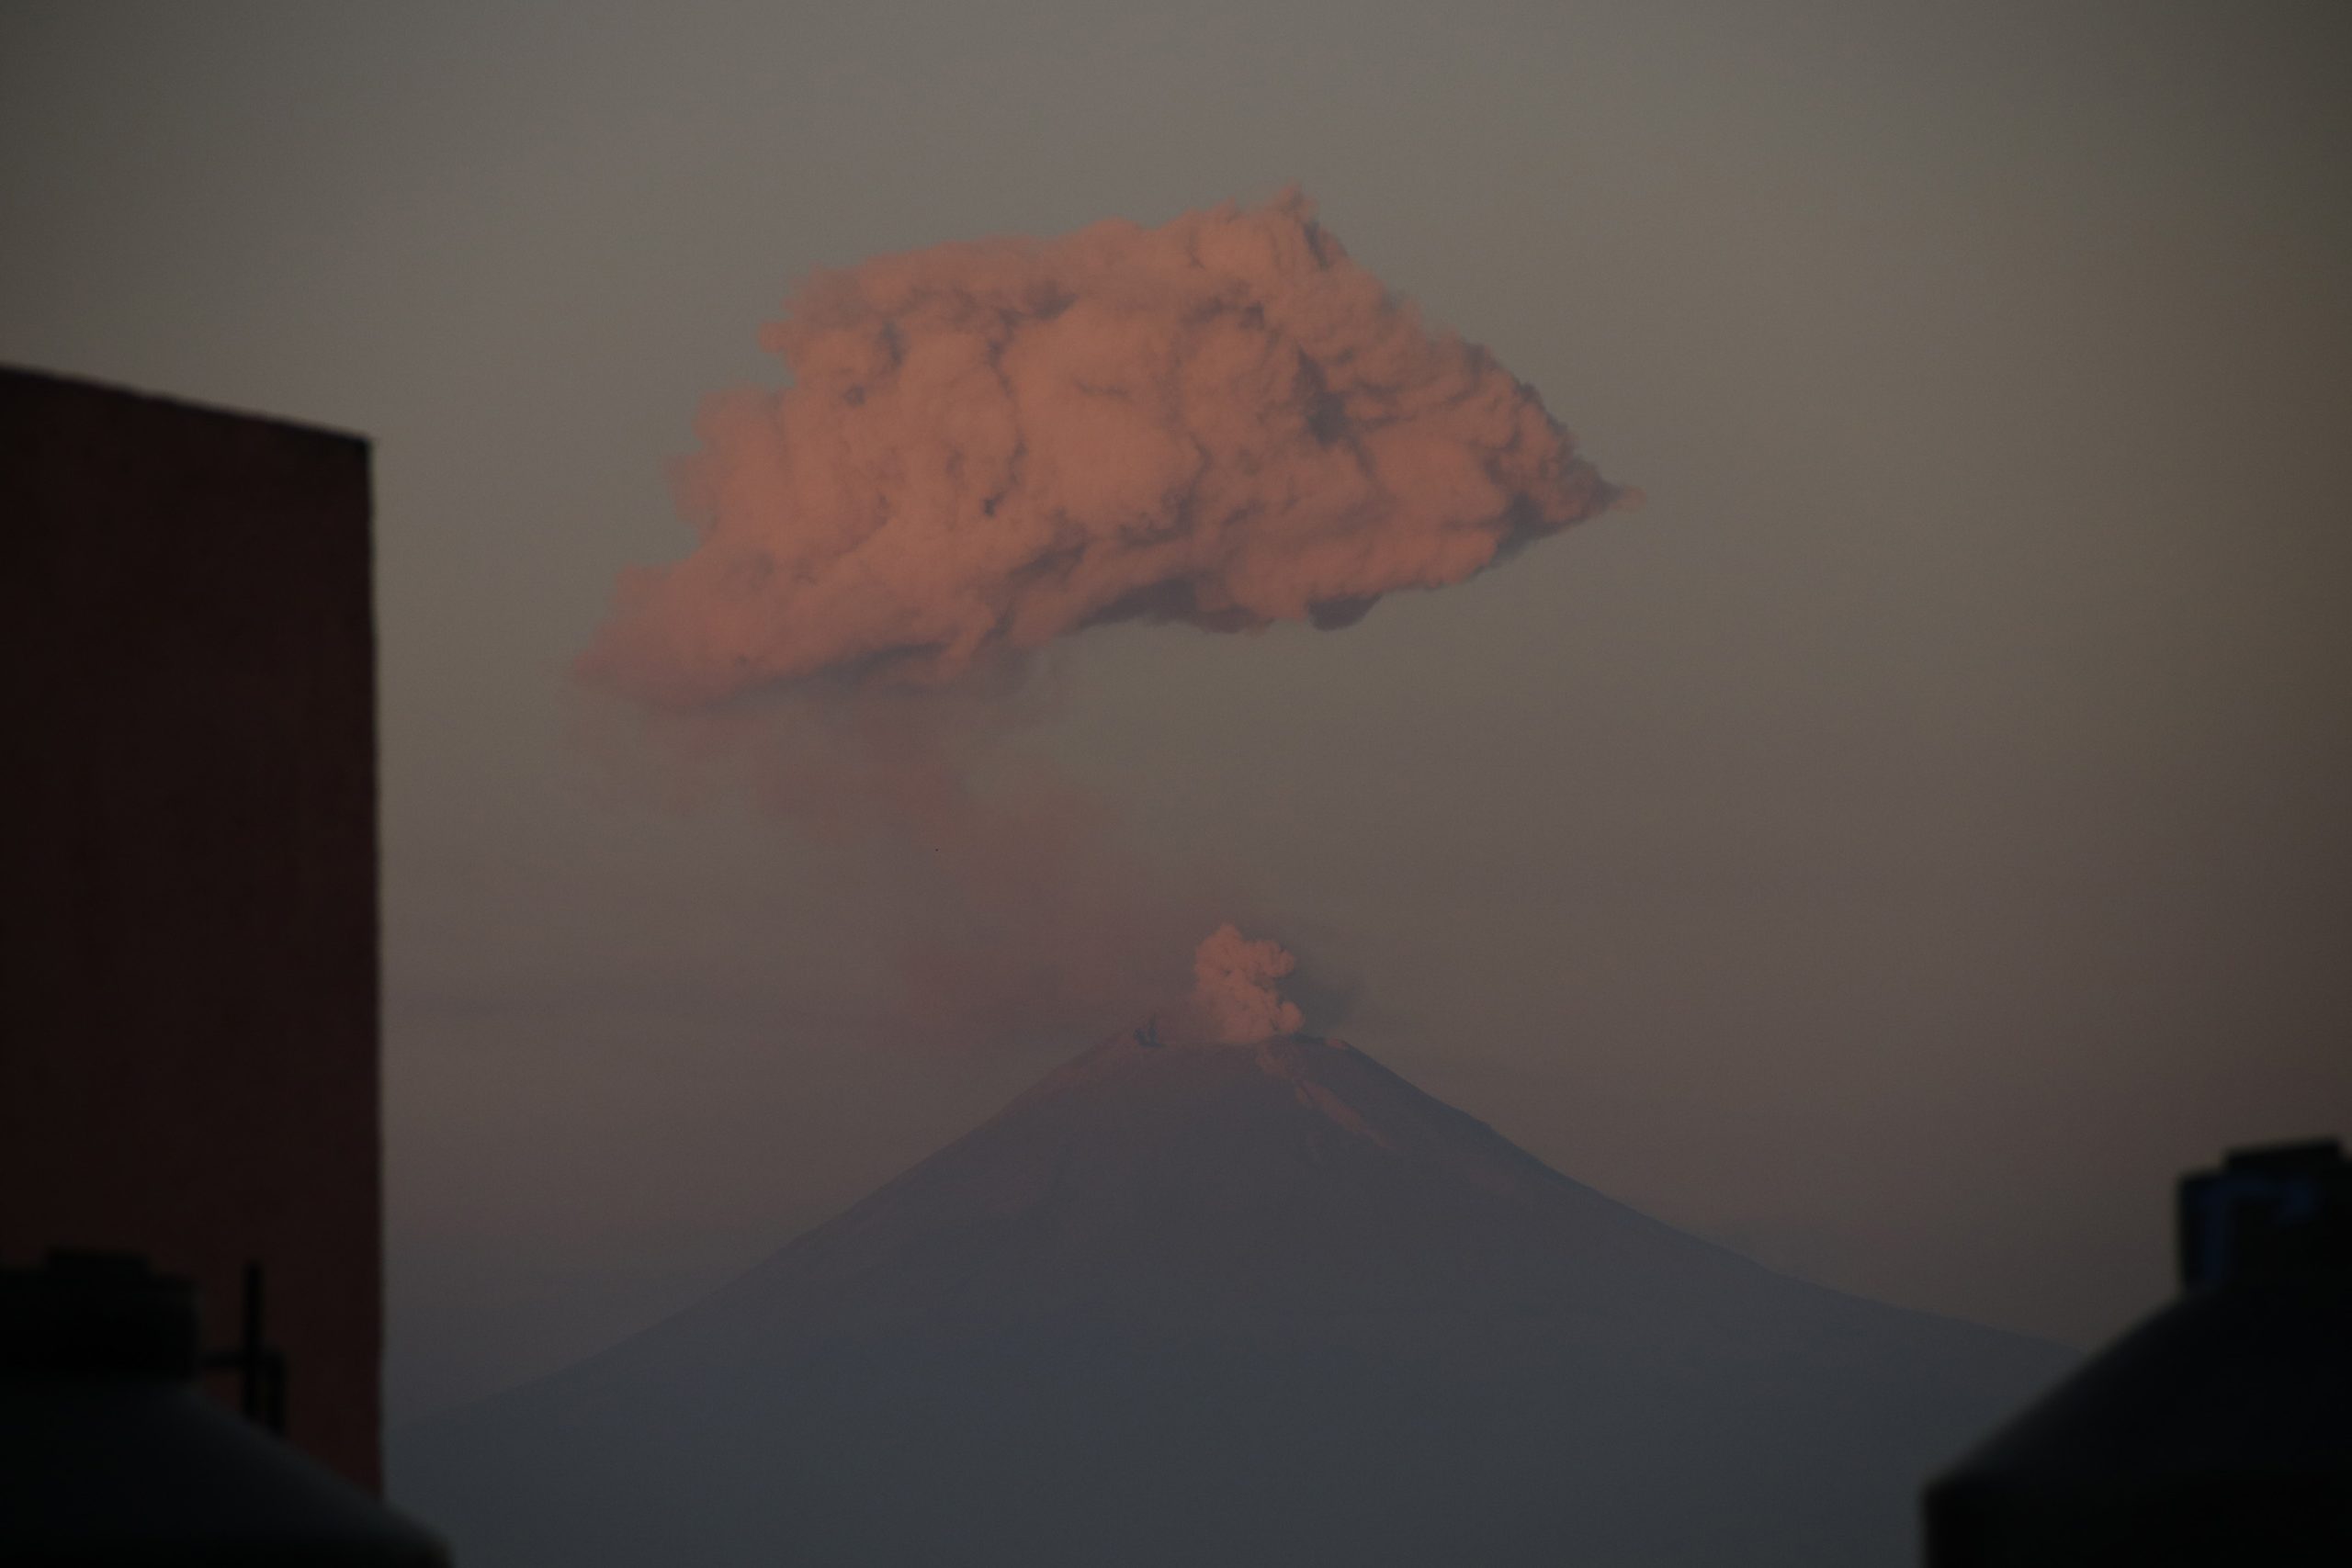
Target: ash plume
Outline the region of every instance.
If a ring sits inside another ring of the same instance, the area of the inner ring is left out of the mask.
[[[1246,1044],[1298,1032],[1305,1022],[1299,1008],[1283,998],[1278,983],[1298,966],[1295,957],[1274,940],[1250,940],[1232,923],[1222,925],[1199,945],[1194,959],[1193,1009],[1215,1042],[1229,1044]]]
[[[1254,210],[1226,205],[1152,228],[1109,220],[1060,238],[944,244],[810,277],[761,337],[791,372],[789,387],[723,393],[701,411],[701,449],[677,468],[678,503],[698,543],[678,562],[624,572],[610,616],[577,665],[582,679],[668,718],[752,714],[787,740],[760,749],[755,785],[786,818],[826,833],[868,832],[926,848],[959,913],[910,940],[902,955],[910,1005],[1015,1030],[1102,1024],[1181,986],[1182,942],[1214,922],[1172,894],[1059,785],[987,794],[971,784],[978,760],[1012,718],[1028,654],[1085,627],[1135,618],[1244,632],[1283,621],[1344,627],[1391,592],[1453,584],[1633,494],[1604,482],[1536,396],[1479,347],[1436,330],[1354,262],[1294,190]]]

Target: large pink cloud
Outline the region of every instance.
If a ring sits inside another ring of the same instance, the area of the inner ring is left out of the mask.
[[[1224,206],[1153,228],[1107,221],[1057,240],[944,244],[815,276],[762,336],[791,370],[790,387],[714,398],[700,419],[702,448],[682,467],[681,505],[701,539],[677,564],[628,572],[582,673],[658,707],[691,709],[758,687],[831,673],[933,683],[953,680],[997,650],[1031,649],[1093,623],[1140,615],[1237,630],[1286,620],[1346,625],[1385,593],[1459,582],[1521,544],[1598,513],[1615,498],[1532,391],[1478,347],[1429,328],[1317,223],[1307,199],[1293,192],[1257,210]]]

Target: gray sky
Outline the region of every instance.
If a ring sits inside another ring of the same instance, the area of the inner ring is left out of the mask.
[[[2352,518],[2351,28],[2340,4],[1102,6],[28,6],[0,12],[0,358],[363,431],[375,441],[384,753],[393,1413],[413,1414],[562,1362],[677,1305],[975,1122],[1053,1058],[881,1055],[851,1041],[879,981],[861,934],[893,914],[854,855],[806,846],[726,798],[682,798],[582,705],[565,678],[622,566],[684,552],[662,476],[707,392],[778,374],[754,336],[806,270],[944,240],[1144,220],[1302,182],[1356,258],[1538,387],[1606,473],[1650,497],[1456,590],[1387,603],[1343,634],[1101,628],[1068,645],[1053,716],[1016,742],[1097,784],[1148,852],[1230,865],[1353,1010],[1341,1032],[1578,1179],[1785,1269],[1885,1299],[2088,1343],[2165,1293],[2170,1177],[2231,1143],[2343,1130],[2352,1119]]]

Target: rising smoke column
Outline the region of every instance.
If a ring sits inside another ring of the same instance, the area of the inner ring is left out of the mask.
[[[970,787],[970,740],[1017,682],[1023,655],[1086,626],[1136,617],[1239,632],[1285,620],[1343,627],[1390,592],[1453,584],[1618,501],[1532,391],[1478,347],[1429,328],[1319,226],[1306,197],[1293,191],[1255,210],[1227,205],[1151,228],[1108,220],[1063,238],[944,244],[811,277],[761,338],[789,367],[791,386],[715,397],[698,421],[702,448],[679,467],[679,504],[699,542],[677,563],[624,573],[610,617],[579,663],[582,678],[665,715],[739,710],[749,696],[792,719],[761,788],[786,815],[820,829],[871,829],[927,846],[995,949],[986,956],[930,942],[920,983],[943,995],[966,979],[1021,972],[1006,1028],[1054,1014],[1056,988],[1127,990],[1127,976],[1167,971],[1132,953],[1105,897],[1141,898],[1132,861],[1033,799],[985,799]]]
[[[1213,1040],[1220,1043],[1244,1044],[1297,1032],[1305,1021],[1300,1009],[1282,997],[1278,983],[1296,969],[1296,957],[1273,940],[1250,940],[1232,923],[1223,924],[1201,943],[1194,955],[1193,1009]]]

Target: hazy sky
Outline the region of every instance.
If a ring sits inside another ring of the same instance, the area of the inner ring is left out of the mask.
[[[2169,1179],[2230,1145],[2352,1124],[2352,26],[2341,3],[1091,6],[27,6],[0,10],[0,359],[362,431],[375,440],[384,767],[392,1410],[410,1415],[563,1362],[676,1306],[974,1122],[1059,1055],[877,1054],[854,1038],[880,1003],[871,946],[888,886],[718,795],[669,790],[568,682],[621,567],[684,551],[663,478],[705,394],[780,374],[755,337],[806,271],[944,240],[1145,220],[1300,182],[1357,259],[1537,387],[1605,473],[1650,497],[1454,590],[1387,602],[1347,632],[1098,628],[1067,645],[1050,714],[1012,743],[1096,784],[1148,853],[1229,867],[1349,1011],[1339,1032],[1580,1179],[1784,1269],[1884,1299],[2088,1343],[2167,1291]]]

